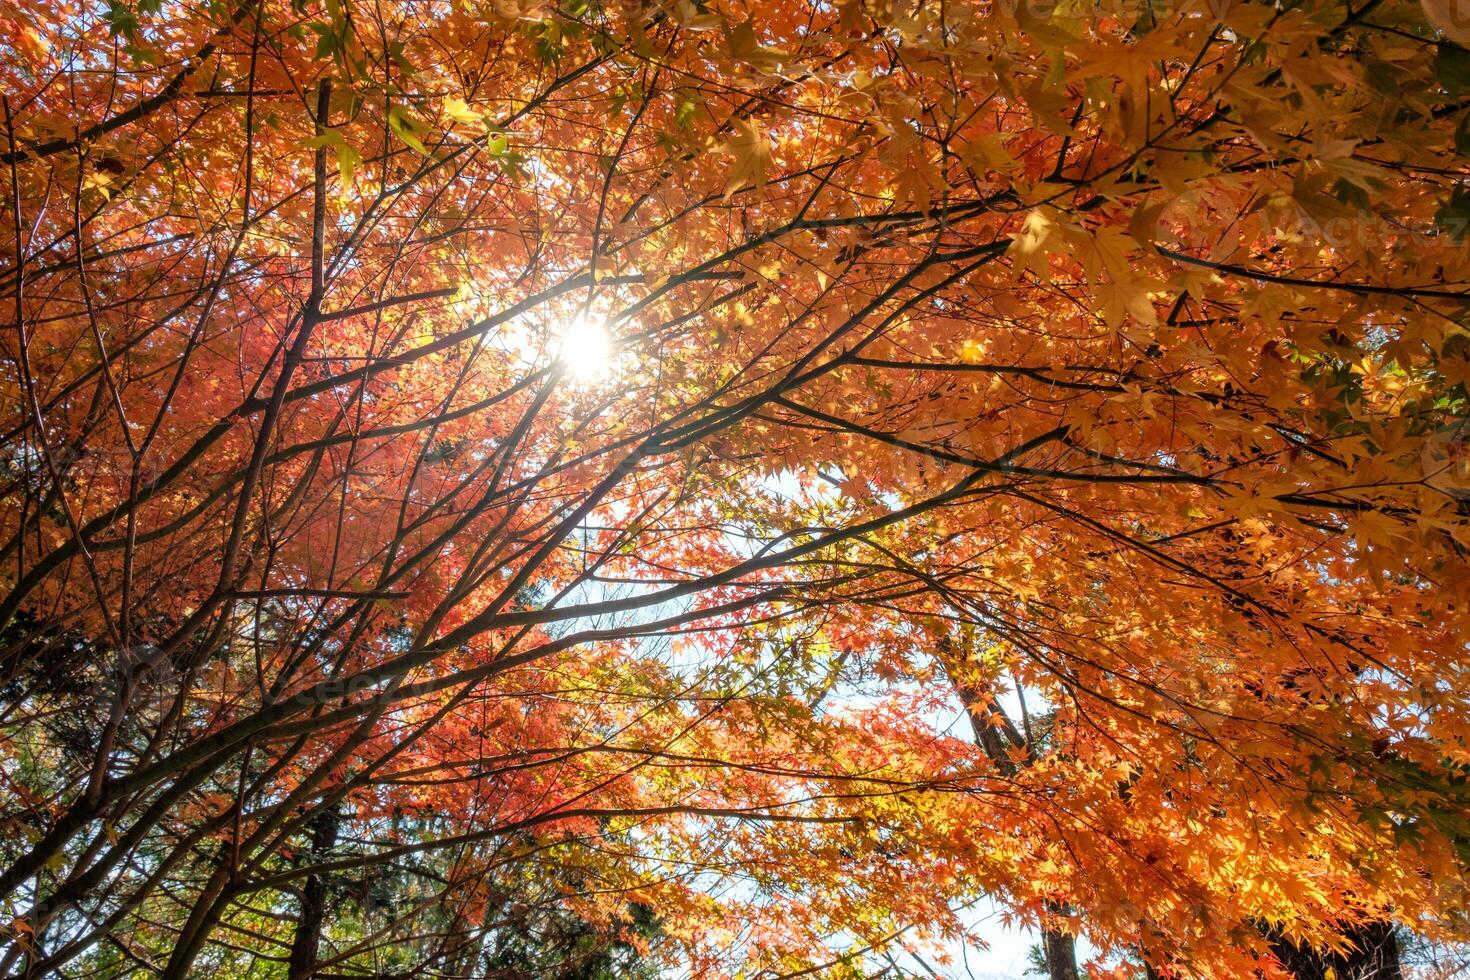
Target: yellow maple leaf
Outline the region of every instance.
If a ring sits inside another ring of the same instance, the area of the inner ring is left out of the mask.
[[[728,200],[737,191],[751,184],[764,188],[771,157],[771,149],[768,139],[752,120],[738,119],[732,123],[736,133],[720,145],[720,149],[734,158],[724,191],[724,199]]]
[[[760,44],[751,23],[747,22],[727,30],[726,37],[727,45],[732,59],[746,64],[765,74],[776,74],[789,54],[781,50]]]

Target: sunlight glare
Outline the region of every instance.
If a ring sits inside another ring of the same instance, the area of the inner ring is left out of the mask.
[[[592,382],[604,380],[612,374],[614,354],[612,339],[605,321],[592,315],[583,314],[568,322],[560,332],[557,357],[565,367],[569,377],[579,382]]]

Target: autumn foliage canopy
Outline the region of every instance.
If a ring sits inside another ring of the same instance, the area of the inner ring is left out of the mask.
[[[17,976],[619,976],[668,969],[695,976],[871,976],[917,951],[933,966],[965,942],[979,901],[1051,936],[1086,932],[1101,976],[1284,978],[1280,943],[1342,951],[1362,924],[1388,922],[1441,941],[1470,938],[1470,428],[1464,429],[1470,380],[1470,17],[1449,0],[761,0],[0,0],[0,774],[0,972]]]

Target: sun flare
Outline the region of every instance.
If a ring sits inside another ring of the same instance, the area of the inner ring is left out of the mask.
[[[557,358],[564,367],[569,377],[576,381],[586,383],[605,380],[613,373],[615,352],[611,334],[605,321],[593,315],[583,314],[568,322],[561,328],[557,342]]]

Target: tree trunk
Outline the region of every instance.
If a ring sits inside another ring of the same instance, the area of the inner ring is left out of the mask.
[[[1386,920],[1363,925],[1347,931],[1344,936],[1356,947],[1341,954],[1327,954],[1309,947],[1300,946],[1272,931],[1266,932],[1273,953],[1297,980],[1326,980],[1330,976],[1338,980],[1402,980],[1397,939],[1392,922]]]
[[[1044,957],[1050,980],[1079,980],[1074,939],[1070,933],[1043,927],[1042,934],[1042,945]],[[1053,910],[1060,914],[1065,913],[1065,906],[1058,906]]]
[[[1033,750],[1006,715],[992,694],[984,696],[954,680],[954,672],[946,658],[945,665],[951,676],[951,682],[966,711],[977,744],[1003,774],[1012,775],[1019,768],[1009,752],[1012,747],[1025,749],[1028,759]],[[1079,980],[1074,937],[1069,933],[1042,926],[1042,944],[1043,956],[1050,980]],[[1048,903],[1048,911],[1055,915],[1067,915],[1069,910],[1065,903]],[[941,650],[948,658],[953,651]]]
[[[326,910],[326,881],[319,875],[309,875],[305,881],[300,902],[301,908],[290,955],[288,972],[289,980],[306,980],[313,974],[317,961],[319,941]],[[322,855],[335,846],[340,822],[339,813],[334,809],[320,813],[313,821],[311,849],[314,856]]]

